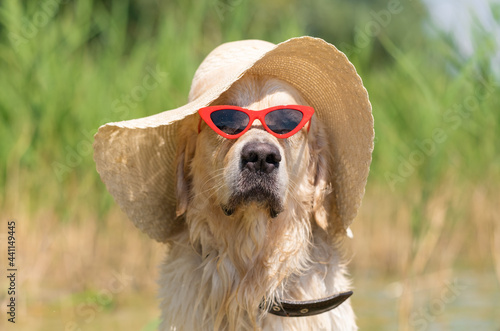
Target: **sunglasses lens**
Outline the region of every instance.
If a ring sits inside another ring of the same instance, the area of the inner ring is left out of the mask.
[[[210,115],[210,117],[215,126],[223,132],[230,135],[235,135],[240,133],[248,126],[249,120],[249,116],[243,112],[237,110],[229,109],[223,109],[212,112]]]
[[[294,109],[276,109],[278,110],[272,111],[265,116],[265,122],[271,131],[277,134],[286,134],[290,132],[296,128],[300,123],[303,117],[302,112]]]

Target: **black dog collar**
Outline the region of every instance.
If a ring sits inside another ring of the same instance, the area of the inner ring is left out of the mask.
[[[284,317],[291,317],[312,316],[326,312],[337,307],[350,297],[354,293],[351,291],[344,292],[325,298],[316,300],[304,301],[293,301],[285,300],[274,303],[268,310],[269,313]]]

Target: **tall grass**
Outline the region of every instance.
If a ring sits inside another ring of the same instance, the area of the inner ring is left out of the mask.
[[[425,184],[425,194],[446,175],[461,181],[478,182],[500,174],[499,145],[495,143],[495,130],[499,125],[498,101],[495,97],[499,91],[482,60],[489,55],[488,40],[477,50],[477,57],[458,63],[451,46],[444,39],[432,40],[421,32],[422,19],[415,21],[414,11],[421,9],[407,5],[401,13],[392,15],[389,25],[374,35],[366,35],[367,24],[374,22],[373,13],[385,9],[383,1],[375,8],[359,3],[358,7],[338,6],[319,1],[311,6],[286,6],[281,2],[252,4],[244,0],[224,2],[216,1],[154,3],[90,1],[69,2],[51,6],[46,3],[9,1],[3,2],[1,13],[0,54],[1,83],[0,98],[0,157],[4,165],[0,178],[2,205],[33,211],[49,206],[65,219],[72,218],[83,202],[101,215],[112,205],[93,169],[90,146],[93,134],[102,123],[140,117],[182,105],[185,101],[193,73],[205,55],[215,46],[225,41],[249,38],[260,38],[276,42],[311,32],[336,44],[350,54],[370,93],[375,118],[377,141],[370,180],[388,186],[392,191],[412,188],[414,182]],[[167,73],[156,88],[139,93],[144,78],[152,69]],[[399,28],[408,22],[412,22],[408,33],[403,34]],[[342,15],[353,15],[353,22],[342,19]],[[357,45],[366,37],[370,42]],[[429,140],[436,140],[431,147]]]
[[[500,120],[499,78],[491,76],[488,59],[492,51],[488,34],[478,36],[476,54],[470,59],[461,58],[446,36],[425,34],[426,10],[416,1],[401,1],[402,9],[376,31],[367,29],[377,23],[376,14],[388,8],[385,1],[361,1],[351,2],[319,0],[311,2],[227,0],[181,1],[26,1],[4,0],[0,6],[0,204],[3,218],[17,218],[23,223],[21,234],[25,262],[36,266],[31,273],[33,289],[50,279],[73,291],[85,291],[99,283],[95,269],[129,266],[155,273],[154,266],[161,258],[151,253],[159,247],[140,234],[134,233],[130,240],[115,231],[133,231],[115,205],[99,179],[92,158],[92,137],[99,126],[107,122],[142,117],[185,104],[194,70],[211,49],[223,42],[249,38],[264,39],[276,43],[292,37],[308,34],[324,38],[346,52],[355,65],[369,92],[375,120],[376,141],[366,198],[354,227],[353,270],[380,270],[410,280],[427,272],[460,266],[489,269],[496,260],[496,271],[500,270],[498,254],[491,258],[499,243],[498,208],[500,169],[500,146],[498,139]],[[134,247],[153,256],[141,262],[130,260]],[[154,88],[144,87],[144,78],[156,71],[158,84]],[[67,269],[56,277],[49,270],[62,261]],[[401,317],[411,310],[410,299],[402,298]],[[152,280],[135,275],[139,289]],[[45,254],[43,259],[34,259],[40,251]],[[92,258],[101,255],[97,263]]]
[[[151,2],[147,5],[124,2],[77,1],[47,8],[41,3],[30,2],[24,5],[17,1],[2,2],[0,45],[1,60],[0,65],[1,74],[0,108],[2,119],[0,126],[0,158],[6,167],[2,169],[0,179],[3,205],[33,211],[45,208],[55,209],[64,220],[73,219],[79,210],[89,208],[101,215],[110,207],[110,200],[99,181],[94,168],[90,146],[97,127],[108,121],[116,121],[144,116],[179,106],[186,102],[191,79],[198,64],[214,46],[225,41],[244,38],[250,35],[261,36],[276,42],[300,34],[300,30],[285,18],[261,20],[253,25],[252,17],[246,14],[250,4],[244,0],[227,4],[205,1],[193,3],[179,1],[162,4]],[[162,71],[167,75],[156,88],[141,94],[140,88],[149,69]],[[153,11],[157,5],[161,14]],[[142,8],[139,13],[134,12],[134,8]]]

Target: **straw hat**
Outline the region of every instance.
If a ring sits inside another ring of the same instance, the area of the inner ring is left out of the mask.
[[[363,196],[373,149],[373,120],[367,92],[353,65],[349,62],[346,56],[332,45],[320,39],[309,37],[301,37],[288,40],[277,45],[259,40],[249,40],[226,43],[218,47],[207,56],[196,72],[190,90],[188,104],[144,118],[106,124],[100,127],[95,137],[94,148],[94,160],[102,180],[118,204],[138,228],[157,241],[165,242],[183,226],[184,219],[176,217],[176,203],[174,169],[179,124],[182,119],[197,112],[199,108],[209,105],[235,82],[247,73],[274,76],[294,86],[315,110],[315,114],[327,129],[334,160],[331,171],[331,183],[336,206],[332,219],[341,221],[346,229],[355,217]]]

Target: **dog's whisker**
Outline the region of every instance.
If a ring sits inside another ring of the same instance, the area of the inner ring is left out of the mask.
[[[287,189],[288,196],[295,202],[299,205],[300,201],[296,194],[298,193],[296,192],[300,192],[299,187],[300,185],[295,182],[291,177],[289,180],[289,186]]]
[[[204,190],[200,190],[198,193],[193,196],[193,199],[200,197],[202,197],[208,193],[209,192],[208,196],[205,198],[210,199],[216,194],[216,193],[224,187],[224,183],[220,183],[216,186],[212,187],[208,187],[208,188]]]
[[[217,180],[224,177],[224,169],[218,169],[208,174],[202,179],[202,183],[200,186],[200,190],[193,196],[194,198],[203,195],[209,191],[213,190],[214,192],[210,193],[210,198],[218,189],[222,188],[223,184],[221,182],[214,190],[214,187],[209,187],[205,189],[205,187],[211,183],[212,182],[220,182]]]
[[[201,180],[203,182],[201,185],[202,188],[209,183],[209,182],[224,176],[224,169],[217,169],[213,171],[204,176]]]

